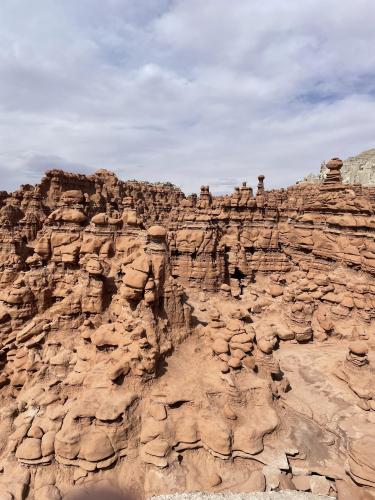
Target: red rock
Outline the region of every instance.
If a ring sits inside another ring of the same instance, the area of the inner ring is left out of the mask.
[[[371,426],[375,407],[371,349],[375,330],[375,189],[356,185],[342,185],[340,176],[341,160],[330,160],[326,181],[321,184],[301,184],[268,192],[260,175],[256,195],[245,182],[230,195],[214,196],[207,185],[202,187],[199,195],[186,196],[175,186],[121,180],[105,169],[88,176],[51,170],[37,186],[25,185],[13,193],[0,192],[0,333],[1,463],[33,468],[33,480],[26,483],[2,473],[1,482],[16,498],[65,495],[70,479],[81,483],[99,477],[133,481],[146,478],[140,489],[146,497],[169,491],[201,490],[201,486],[230,488],[235,483],[241,491],[265,490],[265,476],[254,467],[264,467],[270,488],[331,491],[333,478],[351,477],[362,489],[337,481],[339,496],[350,490],[360,498],[374,485]],[[331,433],[349,443],[347,450],[321,430],[328,420]],[[291,467],[293,479],[285,473]]]

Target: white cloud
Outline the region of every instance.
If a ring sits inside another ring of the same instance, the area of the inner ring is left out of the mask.
[[[84,171],[105,167],[113,170],[122,177],[173,181],[188,191],[197,190],[201,184],[211,184],[218,191],[236,180],[247,180],[254,185],[258,174],[265,173],[268,186],[284,186],[319,168],[321,161],[331,156],[349,156],[374,146],[375,74],[374,30],[375,4],[372,0],[270,0],[266,1],[185,0],[63,0],[2,0],[0,8],[0,173],[4,173],[1,188],[15,189],[19,183],[37,181],[43,169],[57,166]]]

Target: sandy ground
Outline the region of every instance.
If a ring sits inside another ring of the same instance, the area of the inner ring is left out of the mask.
[[[306,493],[291,491],[287,491],[283,492],[248,493],[238,494],[218,494],[200,493],[202,492],[179,494],[157,496],[159,497],[153,497],[153,500],[324,500],[333,499],[333,497],[317,495],[310,493]]]

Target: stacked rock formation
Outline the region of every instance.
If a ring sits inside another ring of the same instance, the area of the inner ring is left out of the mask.
[[[340,172],[343,165],[343,161],[338,158],[334,158],[327,162],[326,166],[328,170],[328,172],[324,180],[325,184],[337,183],[341,183],[342,179],[341,176],[341,172]]]
[[[375,149],[370,149],[359,154],[359,155],[345,159],[341,171],[342,179],[345,184],[359,184],[365,186],[375,186]],[[328,172],[328,167],[327,162],[323,162],[321,166],[319,174],[310,174],[305,177],[303,181],[310,182],[323,182]]]
[[[140,496],[196,490],[231,491],[297,490],[343,497],[345,491],[364,499],[374,493],[374,450],[366,448],[366,439],[374,439],[374,378],[371,361],[375,326],[375,245],[373,241],[375,198],[370,188],[341,184],[341,159],[329,161],[330,174],[323,185],[305,184],[267,192],[263,176],[259,176],[256,194],[245,182],[231,195],[216,197],[203,185],[199,196],[186,196],[174,185],[122,181],[104,169],[90,176],[49,171],[38,186],[25,185],[13,193],[1,193],[0,202],[0,491],[3,499],[69,499],[77,488],[107,482],[122,488],[135,488]],[[313,396],[324,385],[325,404]],[[313,371],[305,356],[317,356]]]

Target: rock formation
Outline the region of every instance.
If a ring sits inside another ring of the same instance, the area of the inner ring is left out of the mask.
[[[349,351],[345,361],[339,364],[335,373],[337,377],[346,382],[350,388],[358,397],[358,403],[360,407],[366,410],[375,410],[375,392],[372,385],[374,380],[375,374],[369,365],[368,355],[368,347],[366,343],[362,341],[353,341],[349,346]]]
[[[291,489],[348,498],[368,499],[375,493],[375,421],[373,351],[375,328],[375,197],[372,188],[342,184],[342,161],[336,158],[327,163],[330,172],[323,184],[305,183],[284,189],[267,191],[265,176],[259,175],[256,193],[245,182],[230,195],[216,197],[203,185],[199,195],[185,196],[175,185],[122,181],[105,169],[88,176],[49,170],[38,186],[25,185],[13,193],[2,192],[0,204],[0,498],[68,499],[79,487],[108,484],[135,490],[140,497],[193,490],[243,492]]]
[[[343,161],[343,166],[341,171],[343,182],[349,184],[360,184],[366,186],[375,186],[375,149],[371,149],[353,157],[350,157]],[[310,174],[303,179],[303,181],[312,182],[322,182],[325,178],[328,172],[328,164],[324,161],[321,166],[319,174]]]

